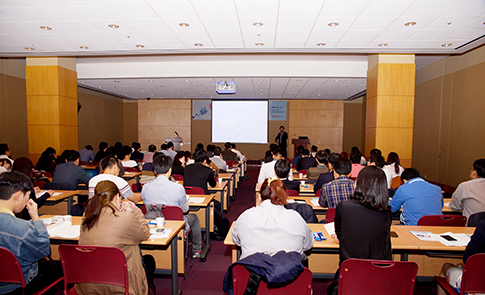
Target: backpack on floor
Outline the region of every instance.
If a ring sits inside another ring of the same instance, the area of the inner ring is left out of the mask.
[[[210,238],[213,240],[220,241],[224,240],[228,233],[230,228],[230,224],[229,220],[221,215],[221,203],[215,199],[214,204],[214,232],[210,233]]]

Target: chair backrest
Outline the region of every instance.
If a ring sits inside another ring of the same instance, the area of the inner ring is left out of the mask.
[[[394,261],[357,259],[347,259],[341,264],[339,277],[338,294],[360,294],[364,295],[369,294],[378,295],[382,294],[405,295],[412,295],[413,293],[418,267],[416,263],[412,262]]]
[[[478,224],[481,220],[485,219],[485,212],[478,212],[469,216],[467,224],[468,227],[474,227],[478,226]]]
[[[299,195],[298,191],[294,190],[286,190],[288,196],[299,196]]]
[[[325,223],[329,223],[334,222],[335,214],[335,212],[336,208],[334,207],[335,208],[330,208],[327,210],[325,219]]]
[[[258,295],[292,295],[296,294],[301,295],[310,295],[312,287],[312,274],[310,270],[305,267],[303,271],[298,278],[289,284],[282,287],[276,288],[268,288],[268,284],[261,280],[257,292]],[[250,274],[248,270],[242,265],[234,265],[232,270],[233,272],[233,295],[240,295],[244,294]]]
[[[59,252],[63,270],[64,278],[64,294],[67,294],[68,284],[83,283],[94,283],[115,285],[120,286],[125,288],[125,295],[129,294],[127,265],[125,255],[120,249],[113,247],[90,246],[74,245],[67,245],[63,244],[59,246]]]
[[[176,206],[165,206],[164,204],[161,211],[163,215],[166,220],[184,220],[183,212],[181,208]]]
[[[134,167],[124,167],[124,171],[127,172],[138,172],[138,169]]]
[[[24,276],[20,265],[16,257],[10,250],[0,247],[0,282],[11,283],[16,283],[21,284],[21,288],[25,288]]]
[[[43,189],[50,190],[50,189],[55,190],[76,190],[68,183],[46,183],[45,185],[44,183]]]
[[[485,280],[483,279],[483,275],[485,272],[485,253],[478,253],[480,254],[475,254],[469,257],[464,267],[463,271],[461,289],[461,294],[485,293]]]
[[[184,180],[184,176],[182,175],[176,174],[172,174],[173,178],[177,181],[182,181]]]
[[[418,221],[417,225],[426,226],[466,226],[467,220],[468,219],[464,216],[456,215],[428,215],[421,217]]]
[[[232,168],[233,168],[236,163],[235,161],[227,160],[225,161],[229,169]]]
[[[298,173],[303,173],[301,174],[306,175],[308,173],[308,169],[301,169],[303,170],[299,170]]]
[[[80,161],[80,165],[88,165],[88,162],[84,161]]]
[[[402,180],[401,180],[400,176],[397,176],[392,179],[392,181],[391,188],[396,189],[401,185],[403,184]]]
[[[39,181],[34,181],[33,184],[34,188],[35,187],[43,188],[43,187],[46,183],[45,181],[37,180]]]
[[[321,188],[320,188],[316,191],[315,196],[317,198],[319,198],[321,193]]]
[[[133,192],[141,192],[141,188],[143,188],[144,184],[145,183],[139,183],[140,190],[138,187],[138,184],[137,183],[133,183],[131,187]]]
[[[186,193],[186,194],[190,195],[191,194],[198,194],[203,195],[205,194],[205,190],[202,188],[198,187],[194,187],[184,186]]]

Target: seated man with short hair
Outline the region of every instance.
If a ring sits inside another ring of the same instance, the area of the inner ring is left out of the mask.
[[[232,151],[232,145],[230,142],[226,142],[224,146],[225,146],[225,151],[222,152],[222,154],[223,158],[227,161],[233,161],[237,163],[238,163],[238,157],[236,153]]]
[[[317,163],[317,167],[312,167],[308,169],[307,176],[309,180],[310,183],[315,183],[318,178],[320,174],[329,172],[329,170],[327,166],[328,161],[327,158],[328,156],[325,151],[321,150],[316,153],[316,157],[315,159]]]
[[[401,179],[404,183],[397,190],[389,204],[392,208],[392,212],[396,212],[402,208],[402,211],[400,219],[403,224],[408,225],[417,225],[419,219],[424,216],[429,215],[441,215],[443,207],[443,195],[440,187],[429,183],[422,179],[418,170],[414,168],[406,168],[401,175]]]
[[[22,270],[26,286],[25,290],[25,294],[32,294],[49,285],[62,276],[62,267],[60,261],[55,261],[43,259],[50,255],[50,243],[47,229],[43,221],[39,219],[37,208],[37,204],[29,198],[30,194],[33,189],[31,180],[24,174],[17,172],[5,172],[0,177],[0,246],[9,250],[14,254],[18,261]],[[21,285],[12,283],[0,283],[0,294],[5,294],[11,292],[20,291]],[[26,207],[32,220],[26,221],[15,217],[14,213],[19,213]]]
[[[53,178],[52,183],[65,183],[69,184],[72,188],[70,189],[76,189],[79,182],[83,183],[87,186],[90,178],[89,177],[83,168],[79,166],[80,158],[79,151],[71,150],[66,153],[66,162],[58,165],[57,164]]]
[[[212,187],[216,187],[217,183],[214,177],[213,171],[210,167],[209,161],[210,161],[205,150],[199,150],[195,152],[193,157],[195,162],[194,164],[187,165],[184,170],[184,178],[183,185],[193,187],[199,187],[203,188],[206,194],[209,194],[207,183]]]
[[[220,147],[216,146],[214,149],[213,154],[214,152],[214,156],[209,159],[220,169],[218,170],[222,170],[226,171],[228,168],[227,169],[227,164],[224,159],[222,155],[222,151]]]
[[[310,157],[310,152],[308,149],[304,149],[303,153],[302,154],[302,158],[297,161],[296,168],[297,171],[303,170],[307,170],[312,167],[316,167],[317,165],[316,161],[315,159]]]
[[[340,154],[335,153],[331,153],[328,157],[327,163],[329,170],[329,172],[320,174],[314,186],[314,192],[317,193],[318,189],[321,189],[323,185],[328,183],[334,180],[333,165],[337,159],[341,158]]]
[[[274,151],[273,152],[273,161],[266,163],[262,164],[260,170],[260,172],[258,178],[258,183],[263,183],[265,179],[270,178],[274,178],[276,177],[275,170],[275,165],[277,160],[284,159],[282,150],[278,148]],[[288,180],[293,180],[293,174],[291,171],[288,175]]]
[[[349,177],[351,170],[351,164],[349,160],[341,157],[335,160],[335,162],[333,165],[334,180],[322,186],[321,194],[319,198],[319,202],[320,206],[325,207],[332,208],[336,207],[338,203],[349,200],[354,193],[354,183]]]
[[[459,211],[463,210],[463,216],[469,218],[472,214],[485,211],[485,159],[479,159],[474,162],[470,175],[470,180],[461,183],[457,188],[453,194],[449,206],[450,209],[454,211]]]
[[[172,166],[173,162],[170,156],[162,155],[157,155],[153,161],[153,165],[156,176],[155,180],[144,185],[142,189],[141,196],[145,205],[163,205],[180,207],[184,213],[184,218],[192,229],[193,237],[193,243],[192,247],[193,253],[193,258],[200,258],[200,254],[202,247],[202,240],[200,224],[197,215],[193,214],[188,214],[189,210],[189,207],[184,187],[176,182],[172,182],[169,180],[172,170]]]
[[[80,161],[83,162],[90,163],[88,162],[93,162],[95,157],[93,150],[93,147],[90,145],[86,145],[83,149],[78,151],[80,155]]]
[[[285,186],[287,190],[294,190],[298,192],[300,192],[300,182],[298,181],[292,180],[288,180],[288,176],[291,171],[291,166],[289,162],[285,159],[280,159],[276,161],[274,168],[277,178],[281,180]]]

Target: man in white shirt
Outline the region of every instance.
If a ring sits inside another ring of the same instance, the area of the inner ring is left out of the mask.
[[[218,170],[222,170],[226,171],[228,168],[227,169],[227,164],[224,160],[222,156],[222,151],[220,147],[215,147],[213,152],[214,154],[214,156],[209,159],[220,169]]]
[[[463,210],[463,216],[469,218],[472,214],[485,211],[485,159],[478,159],[473,163],[473,167],[470,174],[470,180],[461,183],[453,194],[449,206],[452,211],[458,211]]]
[[[238,158],[240,162],[244,161],[245,156],[238,150],[236,148],[236,144],[232,143],[231,144],[232,148],[231,151],[237,154]]]
[[[174,150],[174,146],[173,142],[168,142],[167,145],[167,150],[168,154],[172,159],[172,161],[177,154],[176,150],[175,152]]]
[[[280,149],[276,149],[278,150],[273,151],[273,161],[266,163],[262,164],[258,178],[258,183],[263,183],[266,178],[276,178],[275,169],[275,164],[277,160],[284,159],[283,155],[283,151]],[[291,181],[294,179],[291,169],[287,179]]]
[[[118,188],[120,192],[120,197],[124,199],[128,199],[134,194],[130,186],[123,178],[119,177],[120,168],[118,166],[118,160],[113,156],[107,156],[101,160],[100,164],[101,168],[101,174],[99,174],[90,179],[88,185],[88,195],[91,199],[94,195],[94,191],[97,184],[101,181],[109,180],[115,184]],[[138,200],[132,199],[133,202]]]

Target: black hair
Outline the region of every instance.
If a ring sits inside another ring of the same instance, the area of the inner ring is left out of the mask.
[[[208,152],[211,151],[213,152],[215,149],[215,145],[210,144],[208,145],[207,146],[207,150]]]
[[[204,148],[204,144],[200,143],[199,142],[196,146],[195,151],[199,150],[203,150]]]
[[[108,168],[110,168],[116,165],[117,167],[118,163],[118,159],[113,156],[105,156],[100,162],[100,166],[102,171],[104,171]]]
[[[169,141],[167,144],[167,149],[171,148],[175,147],[174,146],[173,142]]]
[[[114,146],[115,149],[120,150],[121,150],[122,146],[123,146],[121,142],[116,142]]]
[[[126,145],[121,148],[121,153],[119,154],[123,156],[123,158],[132,153],[132,148],[129,146]],[[122,158],[121,160],[123,160]]]
[[[289,174],[291,167],[290,163],[285,159],[281,159],[276,161],[274,169],[275,171],[276,176],[277,176],[280,178],[287,178]]]
[[[323,150],[328,154],[326,155],[329,155],[331,154],[331,150],[327,148]]]
[[[302,153],[303,156],[309,156],[310,155],[310,151],[308,149],[304,149]]]
[[[410,180],[415,178],[420,177],[420,174],[418,170],[414,168],[405,168],[401,175],[401,179],[404,183],[404,180]]]
[[[342,158],[340,154],[335,153],[331,153],[328,157],[328,162],[333,165],[334,165],[335,161],[340,158]]]
[[[274,143],[273,143],[271,144],[270,144],[269,148],[271,149],[269,150],[274,150],[280,147],[276,144]]]
[[[56,150],[52,147],[47,147],[44,152],[48,153],[49,154],[56,154]]]
[[[222,149],[220,147],[216,146],[213,151],[215,156],[220,156],[221,152],[222,154]]]
[[[279,128],[281,128],[285,129],[285,127],[281,125]]]
[[[372,149],[370,152],[371,157],[372,155],[376,155],[382,157],[382,153],[380,149]]]
[[[195,162],[200,162],[200,163],[204,162],[204,160],[208,161],[209,159],[205,150],[198,150],[194,153],[193,158]]]
[[[476,171],[478,176],[482,178],[485,178],[485,159],[479,159],[475,161],[474,160],[473,166],[473,170],[475,170]]]
[[[334,163],[332,164],[333,166],[333,170],[337,172],[340,175],[346,175],[350,174],[352,169],[351,162],[347,159],[341,157],[337,159],[336,159]]]
[[[351,148],[351,153],[356,153],[362,155],[362,154],[357,146],[355,146]]]
[[[351,198],[359,201],[362,205],[371,209],[378,210],[389,210],[389,195],[387,187],[387,181],[386,176],[383,170],[377,167],[373,166],[367,166],[361,170],[357,178],[356,182],[356,186],[354,194]]]
[[[98,146],[99,148],[99,150],[103,150],[107,148],[108,147],[108,143],[106,142],[100,142]]]
[[[304,145],[299,145],[297,148],[297,152],[298,154],[302,154],[305,149],[303,146]]]
[[[161,144],[161,150],[167,150],[167,144],[163,143],[165,144]]]
[[[313,152],[317,152],[318,151],[318,147],[314,145],[312,145],[311,150]]]
[[[316,153],[316,158],[319,163],[323,163],[323,164],[327,165],[328,161],[328,156],[326,152],[322,150],[321,150]]]
[[[230,142],[226,142],[224,145],[227,150],[228,148],[228,150],[232,148],[232,146]]]
[[[279,148],[278,148],[274,150],[272,150],[272,154],[275,156],[283,156],[283,150]]]
[[[236,144],[235,143],[231,143],[232,148],[235,149],[236,148]]]
[[[155,152],[156,150],[156,146],[152,144],[150,144],[148,148],[148,151],[151,152]]]
[[[132,145],[132,147],[135,151],[139,149],[140,147],[141,149],[141,144],[137,142],[133,142]]]
[[[361,158],[362,157],[361,154],[354,152],[353,151],[350,155],[350,160],[351,162],[356,164],[360,164]]]
[[[84,147],[88,150],[93,150],[93,147],[91,145],[87,145]]]
[[[5,155],[6,153],[9,149],[8,144],[4,143],[1,143],[0,146],[0,155]]]
[[[173,165],[182,165],[182,162],[179,160],[182,158],[184,158],[184,153],[180,151],[175,155],[175,156],[173,160]]]
[[[66,159],[68,162],[73,162],[80,158],[80,156],[79,152],[74,150],[70,150],[67,154]]]
[[[166,155],[162,152],[161,151],[154,153],[153,158],[153,160],[157,157],[161,155]]]
[[[371,154],[370,159],[369,157],[369,162],[371,163],[375,163],[376,166],[380,168],[383,168],[385,164],[385,161],[383,157],[376,154]]]
[[[116,156],[117,158],[118,154],[117,156],[117,150],[113,147],[111,147],[113,146],[109,147],[106,149],[106,153],[107,155]]]
[[[14,171],[12,172],[6,172],[0,175],[0,200],[9,200],[13,194],[19,191],[25,194],[33,189],[32,183],[29,177],[24,174],[19,172]]]
[[[153,161],[153,166],[154,172],[158,175],[166,174],[172,167],[173,163],[173,161],[170,156],[162,155],[156,157]]]

